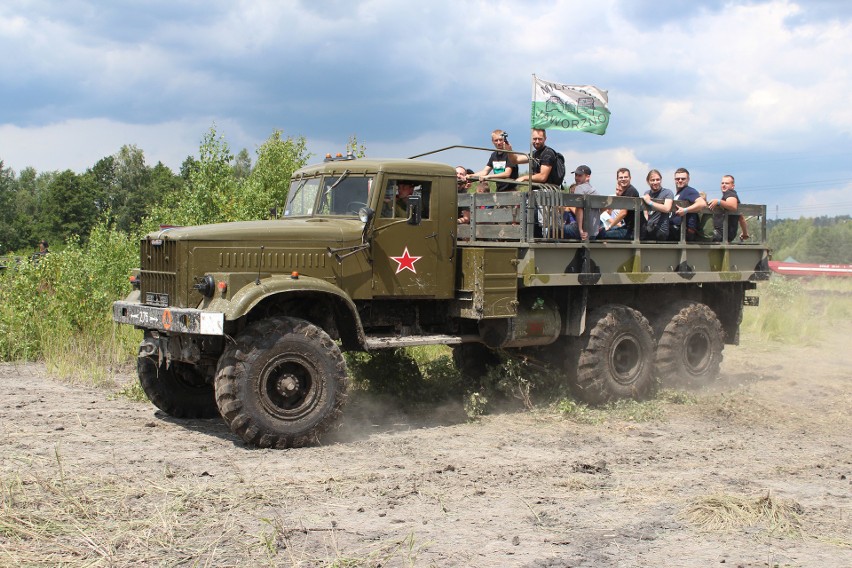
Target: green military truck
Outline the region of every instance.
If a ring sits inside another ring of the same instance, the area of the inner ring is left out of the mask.
[[[591,403],[649,395],[658,376],[696,384],[714,379],[719,371],[724,344],[737,344],[743,305],[757,305],[758,297],[746,295],[769,275],[764,206],[742,205],[738,213],[758,218],[761,226],[750,243],[710,243],[566,240],[561,237],[564,206],[585,207],[586,219],[603,207],[630,208],[642,215],[643,201],[629,197],[572,195],[552,186],[532,184],[516,192],[459,194],[453,166],[414,159],[333,159],[294,172],[283,217],[265,220],[162,229],[144,237],[131,296],[114,304],[114,320],[144,330],[138,358],[138,377],[147,396],[160,410],[174,417],[222,417],[247,444],[263,447],[293,447],[312,443],[339,418],[349,382],[342,352],[437,344],[452,346],[455,363],[466,373],[479,373],[498,349],[546,360],[562,371],[579,398]],[[470,224],[458,225],[460,209],[470,210]]]

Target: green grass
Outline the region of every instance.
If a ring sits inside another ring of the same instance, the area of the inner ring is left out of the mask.
[[[852,318],[852,281],[845,279],[831,279],[825,278],[809,280],[774,277],[768,282],[760,285],[756,293],[760,298],[760,306],[756,308],[745,307],[741,331],[742,336],[758,340],[787,344],[815,344],[833,327],[832,323]]]

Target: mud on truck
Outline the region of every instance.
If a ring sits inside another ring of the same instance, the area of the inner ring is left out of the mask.
[[[749,243],[640,242],[636,234],[632,240],[567,240],[562,236],[562,209],[569,205],[587,210],[630,208],[641,216],[645,203],[632,197],[569,194],[554,186],[529,184],[510,192],[458,194],[454,166],[417,159],[332,159],[294,172],[283,216],[274,219],[163,229],[141,239],[140,269],[134,271],[132,294],[113,305],[113,320],[144,330],[137,363],[141,387],[154,405],[170,416],[184,418],[221,417],[249,446],[285,448],[315,443],[340,416],[347,395],[348,379],[343,353],[432,344],[451,345],[456,366],[468,376],[484,373],[496,350],[538,358],[558,368],[579,399],[593,404],[626,397],[638,399],[650,395],[658,377],[695,385],[713,380],[719,372],[724,344],[736,344],[744,305],[757,305],[756,282],[769,277],[765,205],[744,205],[724,219],[725,229],[741,214],[757,217],[761,226]],[[408,183],[415,189],[402,208],[397,201],[398,186]],[[470,210],[470,224],[459,225],[457,221],[460,209]]]

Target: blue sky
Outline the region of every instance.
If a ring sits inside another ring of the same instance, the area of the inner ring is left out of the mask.
[[[128,143],[143,149],[149,165],[161,161],[176,171],[187,155],[197,155],[201,138],[214,123],[234,152],[246,147],[251,153],[276,129],[293,136],[304,136],[316,157],[343,149],[350,135],[356,135],[371,157],[404,157],[455,144],[488,146],[493,128],[506,129],[516,149],[528,145],[532,75],[565,84],[589,84],[608,90],[612,122],[605,136],[550,130],[547,143],[565,155],[569,167],[588,163],[598,193],[613,193],[616,168],[628,166],[640,191],[649,168],[660,169],[669,188],[677,166],[690,169],[693,186],[715,196],[722,174],[733,174],[743,202],[768,204],[770,218],[852,214],[852,2],[775,0],[739,2],[649,0],[545,1],[303,1],[224,0],[166,1],[5,0],[0,7],[0,160],[17,172],[28,166],[44,171],[71,169],[80,173]],[[468,150],[439,155],[436,160],[480,169],[488,157]]]

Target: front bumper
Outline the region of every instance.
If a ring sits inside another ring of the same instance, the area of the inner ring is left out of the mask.
[[[113,320],[119,323],[129,324],[141,328],[176,333],[220,336],[224,334],[224,314],[219,312],[209,312],[187,308],[164,308],[144,305],[136,302],[116,301],[113,305]]]

